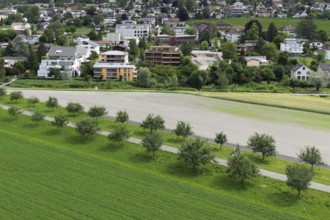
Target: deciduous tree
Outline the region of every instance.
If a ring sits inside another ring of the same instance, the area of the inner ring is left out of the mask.
[[[87,114],[91,117],[96,118],[101,117],[107,114],[106,108],[102,106],[94,106],[90,108]]]
[[[17,118],[19,114],[22,114],[22,112],[19,108],[15,107],[10,107],[8,110],[9,115],[15,118]]]
[[[153,157],[154,157],[154,153],[161,147],[163,143],[163,139],[161,135],[156,133],[150,133],[152,134],[148,134],[143,138],[142,143],[142,144],[144,147],[148,152],[152,152]]]
[[[96,134],[99,130],[100,132],[99,122],[97,120],[93,119],[85,119],[87,120],[82,120],[78,122],[75,124],[75,128],[76,132],[77,132],[82,135],[85,136],[89,137]]]
[[[306,163],[311,165],[311,169],[313,170],[314,166],[324,165],[324,163],[322,160],[321,154],[319,150],[314,146],[308,146],[304,148],[306,149],[301,150],[299,155],[298,156],[300,160]]]
[[[296,164],[289,165],[286,167],[287,185],[297,190],[299,198],[301,197],[301,191],[303,190],[307,190],[311,180],[314,174],[312,170],[309,169],[304,165],[296,163]]]
[[[223,131],[219,132],[221,133],[216,133],[215,136],[216,136],[214,140],[215,142],[216,143],[220,145],[220,148],[222,148],[223,144],[227,142],[227,138],[226,133],[225,135]]]
[[[10,101],[16,100],[15,101],[16,103],[18,100],[23,98],[23,95],[21,91],[14,91],[10,93]]]
[[[252,150],[254,152],[261,152],[262,154],[262,158],[264,161],[265,157],[271,156],[275,156],[276,154],[276,150],[275,141],[272,136],[264,134],[260,134],[256,133],[250,137],[248,141],[248,145]]]
[[[259,170],[255,164],[253,163],[246,157],[241,153],[239,146],[237,146],[237,147],[231,154],[229,158],[227,163],[228,165],[227,171],[226,171],[230,176],[234,177],[238,177],[243,184],[245,180],[249,178],[254,177],[259,173]]]
[[[28,99],[28,103],[29,103],[31,108],[34,108],[36,103],[39,103],[40,101],[38,97],[31,97]]]
[[[114,129],[108,136],[108,139],[112,142],[118,143],[117,144],[118,147],[119,145],[119,144],[125,140],[127,140],[130,136],[130,132],[126,126],[125,124],[118,124]]]
[[[125,111],[118,111],[116,114],[116,116],[115,121],[117,122],[124,123],[128,121],[129,120],[129,116],[127,112]]]
[[[204,146],[204,142],[199,139],[195,139],[197,140],[188,140],[185,142],[183,144],[179,149],[178,158],[183,160],[184,164],[188,167],[195,168],[202,164],[205,164],[209,162],[213,161],[214,157],[211,153],[211,148],[207,147],[209,146]]]
[[[69,102],[66,107],[66,109],[69,114],[73,115],[83,112],[84,108],[83,107],[80,103]]]
[[[31,121],[36,122],[36,124],[37,126],[39,122],[44,119],[45,115],[44,115],[40,112],[39,111],[35,111],[31,116]]]
[[[52,125],[58,128],[62,128],[63,127],[69,123],[68,118],[67,116],[63,115],[60,114],[60,115],[54,117],[54,121],[51,122]]]
[[[47,107],[52,109],[53,112],[54,108],[58,107],[58,101],[56,97],[49,97],[46,103],[46,105]]]
[[[192,130],[192,126],[188,123],[182,121],[178,121],[178,122],[175,129],[173,131],[174,134],[178,136],[183,136],[181,137],[185,138],[193,134]]]
[[[150,131],[150,133],[152,133],[157,130],[161,130],[165,128],[164,124],[165,122],[161,116],[159,115],[148,114],[148,115],[145,120],[142,121],[141,127],[145,129],[149,129]]]

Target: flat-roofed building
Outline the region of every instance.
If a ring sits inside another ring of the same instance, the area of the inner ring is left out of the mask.
[[[111,79],[122,79],[128,81],[130,81],[137,77],[137,72],[136,67],[137,66],[123,63],[110,63],[98,62],[93,66],[94,78]]]
[[[117,63],[128,63],[128,52],[112,50],[113,51],[109,51],[99,54],[98,61],[100,62]]]
[[[181,58],[182,54],[177,47],[173,46],[152,46],[147,50],[146,50],[144,54],[145,56],[145,62],[149,64],[150,65],[172,65],[177,66],[181,64]]]

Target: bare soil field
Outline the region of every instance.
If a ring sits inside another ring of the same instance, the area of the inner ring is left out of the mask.
[[[46,101],[49,96],[57,97],[60,105],[64,106],[69,102],[79,102],[84,106],[86,110],[90,107],[96,105],[101,105],[107,108],[109,116],[115,116],[116,112],[120,110],[126,110],[130,116],[130,120],[140,122],[150,113],[159,114],[165,119],[165,126],[169,129],[173,129],[179,120],[189,122],[193,127],[194,134],[205,137],[213,138],[216,132],[224,131],[227,135],[229,143],[246,145],[248,139],[254,132],[271,134],[277,142],[277,147],[278,153],[289,156],[296,157],[302,147],[309,145],[313,145],[320,149],[326,163],[330,164],[330,133],[328,129],[323,129],[312,127],[304,126],[298,123],[294,123],[288,119],[288,122],[267,120],[245,117],[244,111],[253,111],[251,104],[241,103],[217,99],[182,94],[160,93],[136,92],[105,92],[97,91],[93,92],[77,91],[59,91],[37,90],[23,90],[24,97],[29,97],[34,96],[39,97],[41,101]],[[296,110],[288,110],[287,116],[285,110],[274,107],[262,107],[270,114],[279,114],[286,118]],[[239,110],[244,114],[232,114],[230,110],[231,104],[233,107],[233,112]],[[221,106],[225,106],[226,111],[220,111]],[[328,120],[326,115],[324,120]],[[259,108],[257,104],[255,109]],[[308,120],[307,116],[304,120]]]

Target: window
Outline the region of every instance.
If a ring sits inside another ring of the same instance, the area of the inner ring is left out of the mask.
[[[299,75],[302,73],[299,71],[296,73]]]
[[[305,67],[303,67],[303,70],[305,70]]]

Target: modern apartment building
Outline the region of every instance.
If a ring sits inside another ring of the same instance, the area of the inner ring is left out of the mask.
[[[95,78],[109,79],[113,79],[132,80],[137,77],[137,70],[135,65],[133,65],[129,64],[128,59],[128,53],[124,51],[120,51],[112,50],[113,51],[109,51],[99,54],[98,61],[93,67],[94,77]]]
[[[41,61],[38,72],[38,77],[52,78],[53,76],[49,75],[51,68],[56,68],[60,69],[62,74],[64,74],[68,77],[74,77],[80,75],[80,67],[81,63],[86,61],[87,57],[87,50],[84,48],[73,47],[69,47],[53,46],[47,54],[47,58]]]
[[[109,51],[99,54],[98,60],[99,62],[116,63],[128,63],[128,52],[112,50],[113,51]]]
[[[116,33],[120,34],[121,40],[122,40],[126,37],[136,37],[140,38],[147,37],[149,33],[149,25],[143,24],[117,24],[116,27]]]
[[[144,54],[145,58],[145,62],[151,65],[172,65],[177,66],[181,64],[181,57],[182,55],[178,48],[174,46],[151,46],[150,49],[146,50]]]

